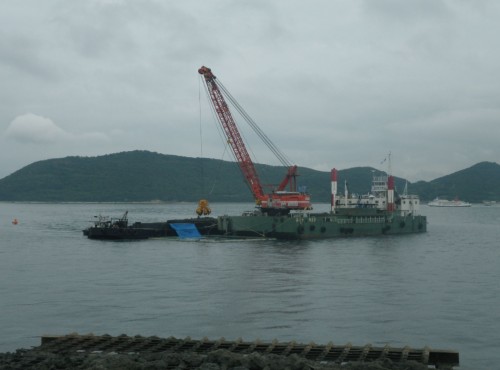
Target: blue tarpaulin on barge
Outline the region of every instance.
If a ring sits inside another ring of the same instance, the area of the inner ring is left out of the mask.
[[[170,223],[170,225],[176,232],[179,237],[179,238],[183,239],[194,238],[201,238],[201,235],[195,225],[190,223]]]

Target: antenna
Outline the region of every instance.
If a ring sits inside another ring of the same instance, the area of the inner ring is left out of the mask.
[[[391,154],[391,150],[388,154],[388,175],[390,176],[392,175],[392,171]]]

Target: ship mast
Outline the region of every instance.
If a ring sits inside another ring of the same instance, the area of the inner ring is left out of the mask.
[[[389,152],[388,157],[388,168],[387,189],[387,210],[390,212],[396,211],[395,210],[394,191],[395,187],[394,182],[394,178],[392,175],[391,153],[392,152]]]

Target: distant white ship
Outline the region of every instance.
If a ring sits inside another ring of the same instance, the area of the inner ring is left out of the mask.
[[[458,200],[459,199],[451,200],[453,201],[442,199],[437,198],[432,201],[428,203],[428,206],[437,207],[470,207],[471,203],[466,202]]]

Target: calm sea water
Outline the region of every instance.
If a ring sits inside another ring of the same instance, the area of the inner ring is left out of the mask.
[[[0,352],[39,345],[41,335],[79,333],[171,336],[218,339],[272,340],[339,344],[409,346],[416,348],[452,349],[460,352],[462,369],[494,369],[500,367],[500,227],[500,207],[475,206],[461,209],[423,207],[422,212],[428,216],[428,233],[419,235],[327,240],[307,242],[288,242],[268,240],[220,240],[182,241],[174,238],[119,242],[88,240],[81,232],[97,214],[119,216],[128,209],[130,221],[157,221],[194,215],[195,204],[40,204],[0,203]],[[253,207],[249,204],[211,204],[215,214],[236,214]],[[15,217],[19,220],[18,226],[10,223]]]

